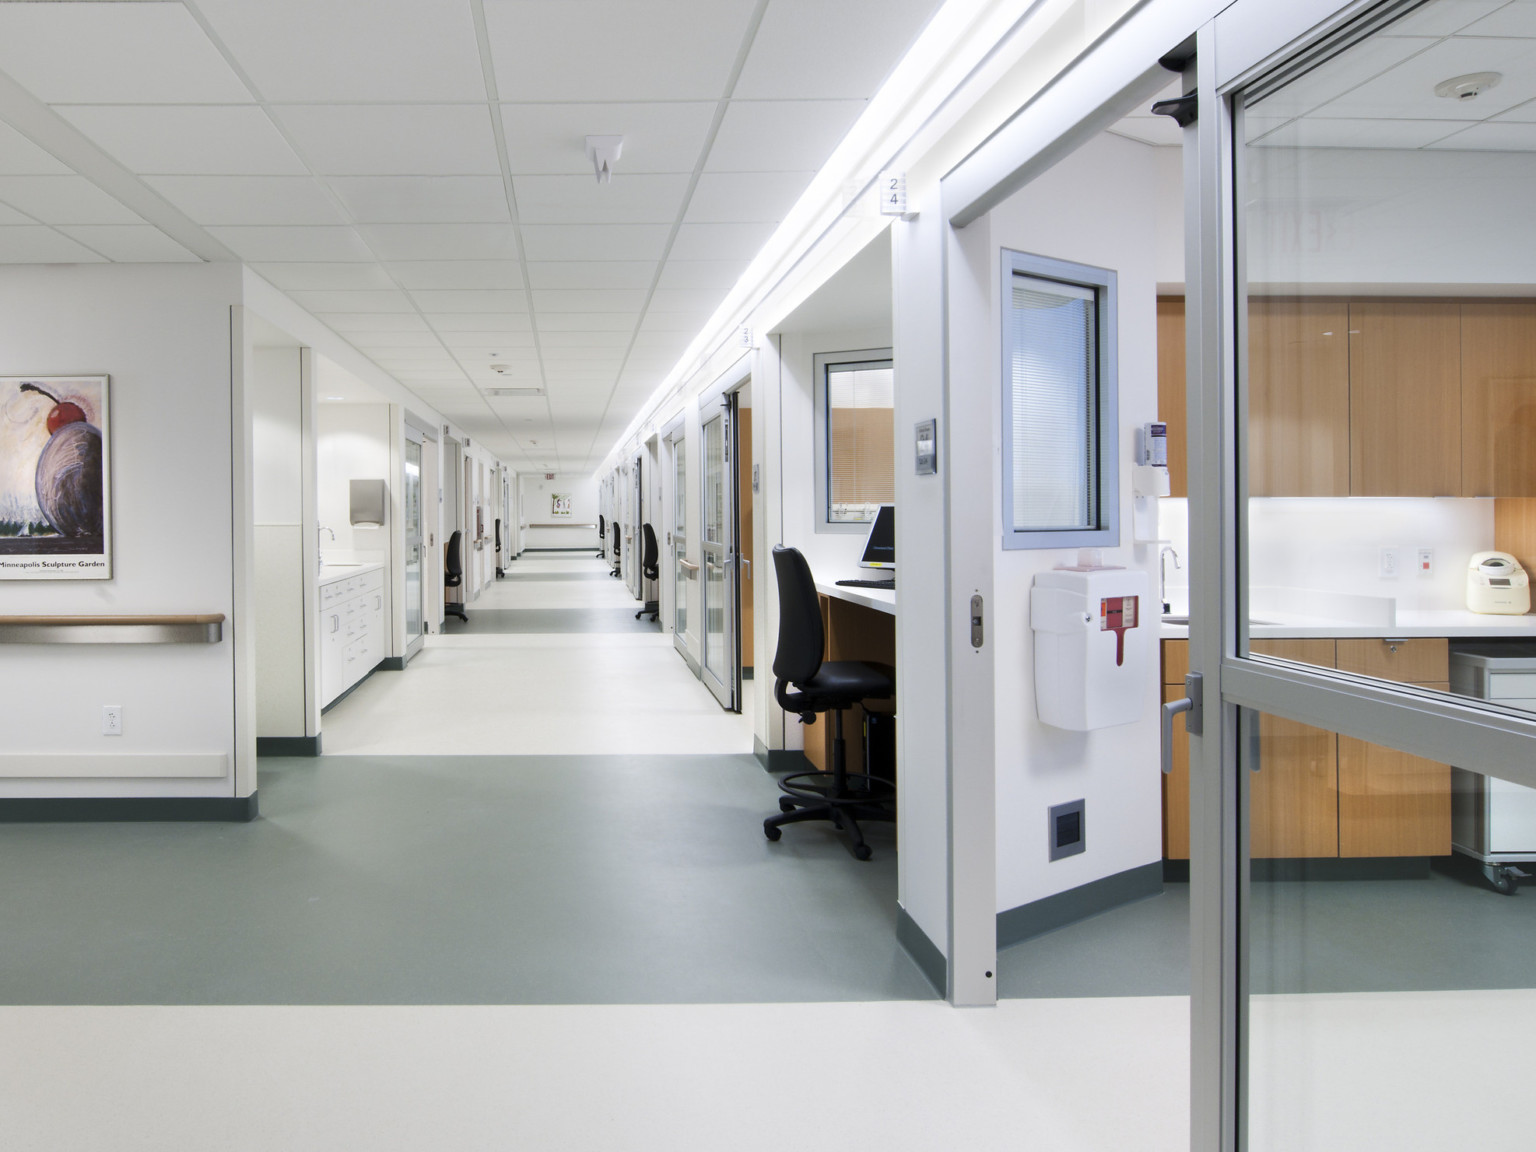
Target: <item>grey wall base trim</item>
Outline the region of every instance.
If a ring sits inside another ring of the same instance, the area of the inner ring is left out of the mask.
[[[299,737],[257,737],[257,756],[282,757],[317,757],[321,755],[322,737],[320,733],[313,736]]]
[[[0,823],[109,822],[247,822],[255,819],[259,812],[257,793],[241,798],[211,797],[56,798],[0,798]]]
[[[377,666],[377,670],[396,672],[403,672],[406,668],[407,662],[407,658],[402,656],[392,656],[386,658]]]
[[[896,933],[898,941],[940,996],[947,996],[947,962],[943,953],[902,907],[898,907]]]
[[[1124,871],[1036,901],[999,913],[997,917],[997,946],[1002,948],[1088,918],[1116,907],[1160,893],[1163,885],[1163,868],[1161,860],[1153,863]]]
[[[1335,881],[1425,879],[1430,875],[1432,857],[1384,857],[1380,858],[1355,858],[1259,859],[1251,862],[1250,875],[1254,882],[1306,881]],[[1188,883],[1190,871],[1189,860],[1163,860],[1163,879],[1170,883]]]
[[[323,715],[335,707],[353,693],[377,671],[384,667],[383,662],[372,669],[351,686],[322,708],[321,713]]]
[[[758,737],[754,736],[754,754],[766,770],[773,773],[786,772],[806,772],[815,770],[815,766],[805,757],[803,750],[793,749],[769,750]]]

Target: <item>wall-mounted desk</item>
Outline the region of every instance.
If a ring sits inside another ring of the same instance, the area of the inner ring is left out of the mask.
[[[817,583],[826,640],[825,661],[854,660],[894,667],[896,663],[895,626],[896,592],[891,590],[841,586],[830,581]],[[830,713],[804,729],[805,755],[821,770],[830,770],[833,721]],[[864,708],[856,706],[844,712],[848,772],[865,771],[862,737]],[[870,701],[870,712],[895,713],[895,698],[888,701]]]

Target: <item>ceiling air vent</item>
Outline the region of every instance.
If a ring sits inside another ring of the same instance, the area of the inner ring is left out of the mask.
[[[491,397],[541,397],[545,395],[545,388],[538,386],[529,386],[527,387],[491,387],[484,390],[485,395]]]

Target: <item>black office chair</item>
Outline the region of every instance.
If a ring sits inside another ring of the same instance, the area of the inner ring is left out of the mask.
[[[496,563],[495,576],[499,579],[504,578],[505,572],[502,562],[503,561],[501,525],[501,518],[496,518],[494,522],[494,537]]]
[[[619,577],[621,573],[621,546],[620,525],[615,521],[611,526],[612,534],[612,547],[610,576]]]
[[[445,589],[461,587],[463,583],[463,574],[460,549],[462,536],[460,531],[455,530],[449,538],[445,551],[445,576],[444,581]],[[463,603],[446,599],[445,591],[445,615],[456,616],[467,623],[467,616]]]
[[[643,580],[655,582],[659,579],[658,562],[659,557],[657,541],[651,524],[645,522],[642,526],[642,550],[641,563]],[[637,620],[648,613],[652,621],[657,621],[659,614],[659,600],[646,600],[644,606],[634,615]]]
[[[812,820],[829,820],[848,837],[850,851],[859,860],[869,860],[873,853],[864,841],[858,820],[895,821],[895,789],[889,782],[870,775],[847,773],[842,710],[867,699],[889,699],[894,693],[893,670],[859,662],[823,662],[825,639],[819,600],[810,568],[799,550],[776,545],[773,554],[780,608],[778,645],[773,665],[775,699],[787,712],[798,713],[803,723],[814,724],[816,712],[834,712],[832,771],[791,774],[781,780],[780,815],[764,820],[764,833],[770,841],[780,840],[782,825]]]
[[[598,528],[599,544],[596,556],[601,559],[604,556],[606,544],[606,523],[605,518],[600,513]]]

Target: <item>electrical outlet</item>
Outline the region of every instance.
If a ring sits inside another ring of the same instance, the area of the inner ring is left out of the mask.
[[[1402,559],[1399,548],[1382,548],[1380,552],[1379,567],[1379,576],[1383,579],[1396,579],[1401,575]]]
[[[121,705],[107,705],[103,707],[102,720],[102,730],[104,736],[119,736],[123,734],[123,710]]]
[[[1434,550],[1429,548],[1420,548],[1417,553],[1417,563],[1416,570],[1418,575],[1423,578],[1428,578],[1434,576]]]

